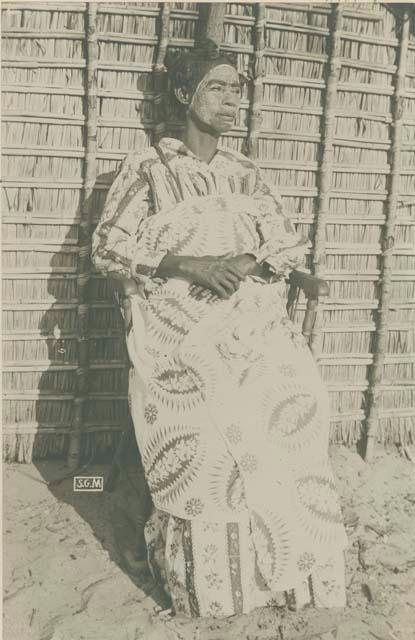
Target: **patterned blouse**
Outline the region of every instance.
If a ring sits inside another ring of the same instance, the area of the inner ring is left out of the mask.
[[[142,153],[129,153],[123,161],[108,194],[102,216],[93,237],[92,258],[97,269],[102,272],[134,279],[146,289],[150,290],[157,281],[154,275],[165,253],[161,252],[149,253],[144,244],[140,242],[140,224],[149,216],[172,209],[180,202],[189,197],[245,195],[267,201],[271,200],[272,207],[265,208],[269,212],[258,217],[257,231],[261,240],[277,234],[288,238],[288,243],[294,250],[286,254],[282,253],[280,259],[271,263],[273,272],[280,276],[303,263],[306,242],[299,240],[290,220],[284,216],[281,198],[275,190],[264,182],[259,169],[253,162],[238,152],[218,148],[209,164],[199,159],[179,140],[172,138],[163,138],[159,144],[169,166],[163,162],[153,146]],[[265,261],[260,249],[254,254],[258,262]]]

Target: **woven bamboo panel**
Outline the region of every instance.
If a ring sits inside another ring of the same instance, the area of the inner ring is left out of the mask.
[[[96,273],[85,277],[80,222],[85,219],[85,169],[96,178],[87,203],[94,223],[98,219],[118,163],[129,150],[142,151],[162,135],[180,132],[180,114],[165,97],[163,56],[193,45],[199,12],[196,3],[157,4],[143,3],[97,3],[93,34],[88,36],[88,11],[86,3],[3,4],[3,20],[3,245],[4,415],[7,459],[27,459],[68,453],[69,436],[80,427],[83,456],[115,446],[119,432],[128,423],[126,354],[119,315],[106,280]],[[364,3],[345,7],[339,24],[334,25],[330,5],[274,4],[263,7],[266,24],[260,45],[258,14],[253,4],[227,4],[223,32],[225,47],[237,53],[240,72],[252,74],[255,59],[263,64],[261,107],[262,123],[252,123],[253,87],[245,86],[238,121],[221,142],[230,148],[245,151],[255,138],[256,158],[266,177],[280,189],[289,215],[309,240],[308,268],[320,270],[329,283],[331,296],[322,308],[319,335],[319,365],[330,390],[333,440],[352,444],[362,436],[369,410],[368,394],[377,346],[378,313],[384,255],[383,232],[388,213],[387,202],[391,187],[392,134],[395,115],[394,104],[401,38],[396,14],[381,5]],[[406,59],[399,193],[394,239],[386,353],[383,361],[377,438],[385,442],[403,442],[414,437],[415,321],[415,36],[411,20]],[[327,194],[327,214],[319,216],[320,210],[327,126],[331,127],[332,166]],[[87,358],[79,339],[85,291],[88,295]],[[88,48],[96,52],[94,86],[88,85]],[[88,395],[79,411],[79,375],[88,376]],[[338,71],[334,92],[329,80],[333,61],[332,41],[338,42],[335,54]],[[96,130],[96,150],[87,144],[92,119]],[[323,261],[316,266],[316,242],[323,247]],[[305,306],[301,303],[296,320],[301,321]],[[85,99],[92,90],[97,102]]]
[[[82,6],[38,7],[27,5],[11,5],[4,8],[2,21],[3,31],[2,50],[3,66],[2,107],[4,187],[2,204],[3,216],[3,332],[4,398],[3,411],[5,430],[6,457],[28,460],[32,455],[39,457],[65,453],[73,421],[73,403],[78,356],[77,339],[77,254],[79,210],[83,183],[84,129],[85,20]]]

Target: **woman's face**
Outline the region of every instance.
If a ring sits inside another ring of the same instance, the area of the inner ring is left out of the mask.
[[[226,65],[220,65],[209,71],[199,84],[195,92],[192,97],[189,109],[189,115],[197,124],[202,130],[206,130],[219,135],[228,131],[232,128],[238,111],[241,97],[241,89],[237,71],[233,67]]]

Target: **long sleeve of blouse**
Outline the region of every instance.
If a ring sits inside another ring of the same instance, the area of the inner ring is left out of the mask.
[[[307,239],[302,238],[296,231],[290,219],[284,214],[283,203],[280,195],[276,189],[265,182],[258,168],[255,190],[252,196],[258,200],[259,215],[257,219],[257,231],[260,237],[260,247],[254,254],[259,263],[266,262],[277,277],[287,276],[290,271],[304,264],[307,245]]]
[[[166,252],[148,252],[145,246],[139,242],[138,233],[140,223],[150,214],[151,206],[151,193],[149,183],[136,158],[131,154],[124,159],[108,192],[101,218],[93,235],[92,244],[92,260],[97,270],[109,275],[121,276],[134,279],[139,283],[146,285],[153,276]]]

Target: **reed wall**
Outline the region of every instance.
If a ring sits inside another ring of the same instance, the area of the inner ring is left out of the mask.
[[[105,278],[91,271],[88,252],[91,231],[98,218],[118,163],[129,150],[141,151],[166,132],[173,135],[181,129],[175,111],[164,98],[163,58],[169,52],[192,45],[198,18],[197,4],[187,3],[55,3],[4,3],[2,9],[3,245],[3,399],[5,459],[22,461],[54,455],[84,456],[112,450],[129,420],[126,398],[127,377],[123,330]],[[376,442],[404,444],[415,438],[415,17],[379,4],[277,4],[268,5],[226,4],[224,46],[238,53],[240,70],[254,78],[245,90],[237,124],[222,143],[255,157],[267,178],[281,189],[288,214],[309,238],[308,268],[329,281],[330,294],[321,311],[314,338],[322,375],[330,389],[333,441],[354,444],[370,432]],[[297,321],[301,321],[305,305],[300,305]]]

